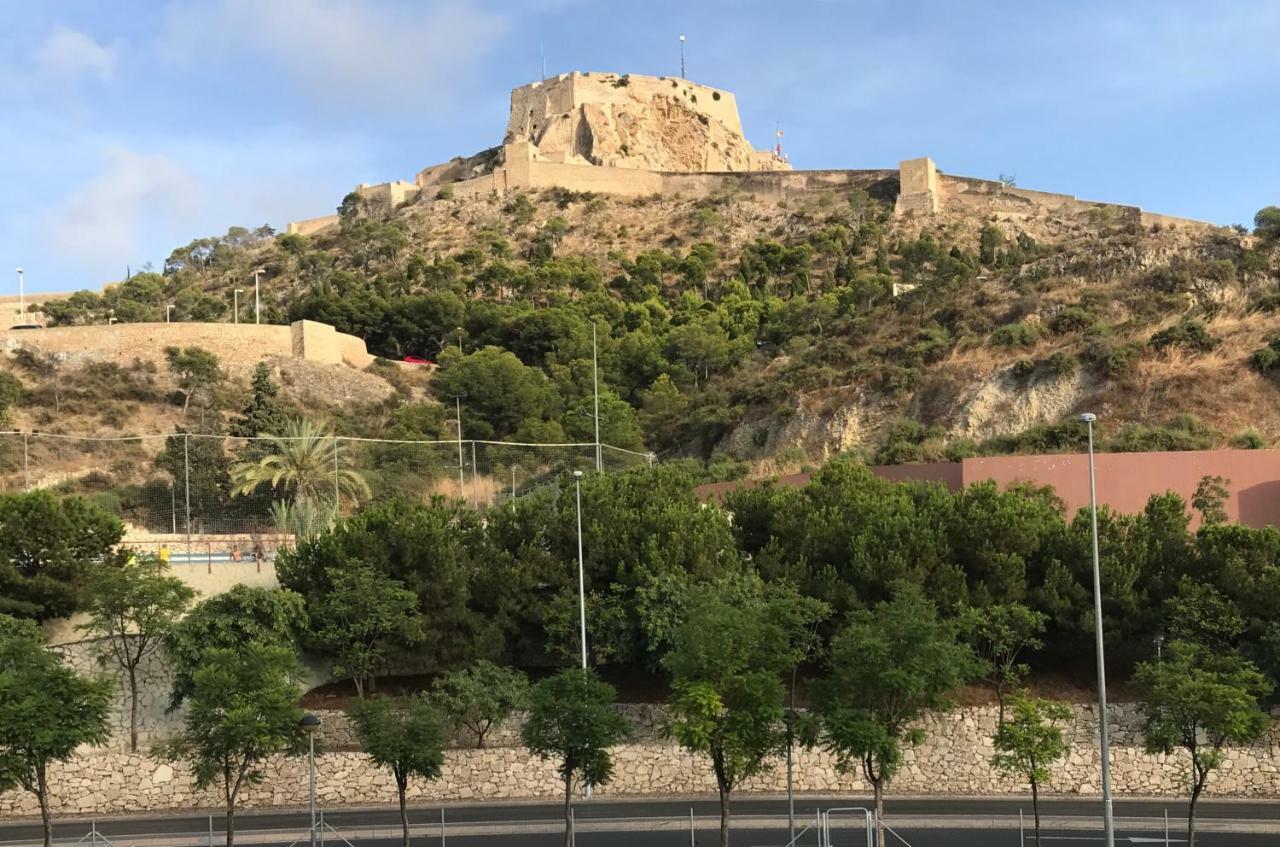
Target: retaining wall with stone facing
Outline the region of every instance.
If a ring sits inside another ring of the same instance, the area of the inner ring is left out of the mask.
[[[141,754],[101,753],[85,755],[51,769],[55,813],[68,814],[152,811],[221,807],[216,791],[197,792],[186,766],[165,763]],[[995,775],[989,765],[997,713],[991,706],[932,716],[925,721],[926,742],[905,752],[902,768],[889,791],[901,794],[986,794],[1025,793],[1026,787],[1016,780]],[[481,750],[448,750],[440,781],[411,783],[409,796],[417,802],[526,798],[558,798],[562,789],[553,763],[540,761],[519,747],[492,747]],[[691,756],[666,741],[638,741],[615,749],[615,780],[597,790],[603,796],[691,794],[713,792],[716,786],[706,757]],[[1142,752],[1136,711],[1127,704],[1113,709],[1113,780],[1117,794],[1185,796],[1188,772],[1184,756],[1150,756]],[[361,752],[321,753],[317,766],[318,796],[325,806],[392,803],[396,795],[390,773],[373,767]],[[1280,735],[1275,724],[1264,740],[1253,747],[1228,750],[1222,769],[1211,776],[1208,791],[1213,796],[1266,797],[1280,796]],[[1095,711],[1080,705],[1067,733],[1073,747],[1045,790],[1057,793],[1096,794],[1099,790]],[[280,757],[267,764],[262,784],[244,789],[245,807],[303,806],[307,799],[306,759]],[[830,753],[801,750],[796,757],[795,786],[800,792],[865,793],[870,789],[858,775],[838,773]],[[771,771],[743,785],[743,792],[779,792],[785,789],[785,768],[779,760]],[[31,795],[11,791],[0,795],[0,815],[34,815],[38,810]]]

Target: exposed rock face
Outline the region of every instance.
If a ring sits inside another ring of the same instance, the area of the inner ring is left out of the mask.
[[[509,148],[527,142],[531,160],[675,172],[710,172],[766,170],[790,170],[790,166],[767,151],[755,151],[744,137],[734,95],[681,79],[575,72],[516,89],[511,94],[511,112],[504,142]]]

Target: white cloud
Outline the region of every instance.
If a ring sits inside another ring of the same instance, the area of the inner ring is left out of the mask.
[[[176,4],[167,9],[160,47],[161,55],[184,67],[196,67],[229,58],[264,61],[257,82],[269,85],[278,71],[315,101],[349,107],[362,104],[416,104],[448,94],[444,89],[495,48],[510,26],[506,17],[474,7],[464,0],[398,7],[376,0],[337,0],[214,0]]]
[[[135,153],[119,147],[104,150],[105,166],[98,175],[69,193],[63,201],[39,215],[39,228],[51,249],[72,264],[86,269],[107,270],[137,260],[146,231],[156,221],[175,221],[189,217],[195,205],[198,183],[190,171],[166,156]]]
[[[35,64],[42,77],[58,80],[64,80],[86,76],[94,76],[103,81],[112,79],[115,75],[117,59],[115,48],[99,43],[83,32],[58,24],[49,34],[35,53]]]

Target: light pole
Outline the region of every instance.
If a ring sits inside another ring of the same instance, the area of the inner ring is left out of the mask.
[[[309,744],[309,799],[311,824],[310,829],[310,847],[316,847],[317,840],[316,835],[317,816],[316,805],[315,735],[321,725],[321,718],[311,713],[306,713],[300,721],[301,726],[308,736]]]
[[[592,325],[593,335],[593,379],[594,413],[595,455],[596,473],[602,472],[602,450],[600,436],[600,422],[598,376],[597,331],[594,321]]]
[[[238,294],[243,292],[243,289],[237,288],[233,290],[233,323],[238,325]]]
[[[253,273],[254,281],[254,306],[255,324],[260,324],[260,298],[259,277],[264,272],[260,269],[256,269]]]
[[[681,76],[682,80],[686,78],[685,62],[685,52],[684,47],[686,39],[686,35],[682,34],[679,36],[680,48]]]
[[[176,307],[172,304],[168,304],[166,307],[166,323],[171,323],[171,312]]]
[[[1097,418],[1094,413],[1083,413],[1078,419],[1086,425],[1088,433],[1088,460],[1089,472],[1094,594],[1095,636],[1097,659],[1100,746],[1103,801],[1104,805],[1104,847],[1114,847],[1113,807],[1111,789],[1109,753],[1108,718],[1106,688],[1103,628],[1097,517],[1096,483],[1093,438],[1093,425]]]
[[[580,601],[580,632],[582,669],[587,671],[588,663],[588,656],[586,635],[584,564],[582,526],[581,495],[580,486],[582,475],[582,471],[574,470],[577,525],[579,601]]]
[[[459,498],[465,501],[466,498],[464,480],[464,462],[462,442],[462,426],[460,400],[466,394],[456,394],[452,395],[456,402],[456,419],[459,472]]]
[[[26,323],[25,314],[25,301],[24,278],[24,269],[19,266],[16,270],[18,278],[18,282],[20,302],[20,318],[19,322],[24,324]]]
[[[111,326],[116,320],[114,313],[114,309],[110,309],[108,315],[108,326]]]

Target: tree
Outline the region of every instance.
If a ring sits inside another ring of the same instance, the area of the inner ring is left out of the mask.
[[[354,463],[350,452],[342,448],[338,438],[328,434],[322,425],[303,419],[289,421],[281,435],[267,435],[264,445],[269,452],[257,461],[238,462],[231,469],[234,486],[232,495],[251,494],[261,486],[281,487],[290,492],[296,501],[306,501],[313,504],[331,504],[336,511],[343,500],[358,502],[372,496],[369,487],[363,476],[353,467]]]
[[[1037,845],[1041,843],[1038,798],[1039,787],[1050,779],[1052,765],[1066,754],[1068,748],[1059,724],[1071,720],[1072,710],[1068,705],[1029,697],[1025,692],[1019,692],[1012,702],[1012,717],[1008,720],[1001,720],[993,740],[996,751],[991,760],[992,767],[1003,773],[1024,778],[1031,786],[1036,840]]]
[[[440,778],[443,761],[444,730],[441,719],[433,705],[423,696],[385,698],[360,701],[353,708],[351,713],[362,748],[375,764],[391,770],[396,783],[402,827],[402,846],[409,847],[410,841],[406,802],[406,791],[410,777],[434,780]]]
[[[0,495],[0,613],[41,621],[68,616],[79,608],[81,584],[85,577],[124,535],[123,523],[88,500],[77,497],[58,498],[46,489],[32,492]]]
[[[630,733],[626,718],[612,708],[616,691],[589,670],[569,668],[539,683],[532,690],[528,718],[522,730],[523,744],[541,760],[557,760],[559,773],[564,785],[565,847],[571,847],[573,838],[572,797],[575,776],[583,785],[604,785],[612,778],[613,765],[610,749],[624,741]]]
[[[1160,661],[1139,663],[1132,681],[1138,692],[1146,750],[1151,753],[1172,754],[1176,748],[1187,752],[1191,768],[1187,847],[1194,847],[1196,806],[1210,773],[1221,765],[1225,744],[1247,744],[1256,741],[1266,730],[1270,719],[1260,704],[1273,688],[1256,666],[1231,652],[1225,652],[1187,641],[1172,640]]]
[[[466,356],[443,357],[442,370],[432,379],[432,389],[438,399],[445,403],[454,395],[463,394],[463,430],[469,437],[480,438],[507,439],[514,435],[526,422],[542,420],[552,410],[555,399],[551,385],[544,374],[536,368],[524,365],[513,353],[496,347],[486,347]]]
[[[1229,488],[1230,480],[1218,475],[1206,475],[1200,479],[1192,497],[1191,504],[1201,515],[1203,526],[1224,525],[1228,519],[1225,504],[1229,496]]]
[[[1018,660],[1023,651],[1040,649],[1043,645],[1041,637],[1048,617],[1017,602],[967,610],[964,621],[966,637],[982,665],[982,678],[994,687],[999,708],[999,722],[1003,724],[1005,716],[1005,692],[1019,685],[1031,668]]]
[[[188,607],[195,594],[182,580],[165,574],[163,564],[153,557],[145,557],[135,565],[123,564],[118,560],[94,570],[86,584],[84,608],[90,620],[78,627],[99,640],[97,647],[101,662],[114,664],[125,677],[129,699],[130,750],[137,752],[138,692],[140,666],[161,648],[165,638]]]
[[[1254,233],[1266,243],[1280,241],[1280,206],[1266,206],[1257,212],[1254,219],[1255,226]]]
[[[226,806],[226,846],[234,846],[236,802],[242,789],[263,780],[262,763],[275,754],[301,752],[306,733],[300,724],[303,713],[298,704],[302,671],[293,649],[251,642],[236,649],[214,648],[203,651],[200,664],[191,676],[191,686],[183,730],[162,749],[162,755],[171,761],[188,760],[199,790],[215,784],[221,792]]]
[[[303,598],[293,591],[236,585],[228,591],[213,596],[201,602],[167,634],[163,644],[173,672],[171,709],[181,705],[191,692],[194,674],[204,663],[204,652],[213,649],[239,649],[247,645],[269,645],[293,650],[300,635],[307,629],[308,619]]]
[[[464,727],[474,736],[477,749],[484,747],[486,734],[494,727],[506,721],[514,711],[525,706],[529,697],[529,685],[524,674],[514,669],[499,666],[487,660],[482,660],[467,668],[450,672],[436,679],[433,684],[432,697],[455,727]]]
[[[288,422],[288,418],[285,406],[279,397],[279,389],[271,379],[269,366],[264,362],[259,362],[255,367],[252,379],[251,394],[239,417],[230,427],[230,435],[243,438],[256,438],[266,435],[279,435],[285,432]]]
[[[52,846],[52,826],[48,772],[49,763],[69,760],[80,745],[104,742],[108,735],[107,718],[111,694],[109,681],[87,679],[64,665],[56,655],[45,649],[39,628],[31,622],[0,614],[0,791],[18,786],[36,796],[41,812],[45,847]]]
[[[663,663],[673,676],[672,734],[688,751],[709,756],[715,774],[721,806],[720,843],[729,846],[732,791],[746,779],[765,771],[767,757],[785,750],[789,735],[784,718],[785,688],[781,676],[805,657],[808,634],[825,614],[825,605],[783,589],[766,589],[758,578],[746,579],[746,587],[720,583],[691,589],[682,609],[683,622],[677,628]]]
[[[350,569],[339,567],[331,569],[330,578],[332,589],[315,608],[312,615],[319,642],[334,653],[333,672],[336,677],[350,677],[355,685],[358,697],[362,699],[378,672],[384,669],[388,655],[396,648],[404,649],[420,642],[424,635],[423,619],[418,609],[418,595],[404,588],[403,584],[366,565],[359,565]]]
[[[185,419],[192,398],[202,394],[208,402],[215,398],[217,386],[222,377],[218,359],[215,355],[199,347],[182,348],[171,346],[165,348],[164,352],[167,363],[177,382],[179,392],[183,395],[183,415]]]
[[[893,599],[851,614],[846,628],[833,641],[830,658],[831,673],[818,687],[815,704],[822,742],[837,757],[837,767],[847,772],[859,768],[874,792],[879,846],[886,845],[882,825],[884,788],[900,767],[903,741],[914,744],[923,740],[923,730],[910,726],[927,711],[948,708],[953,692],[976,674],[976,662],[970,648],[958,642],[955,623],[939,619],[936,609],[916,588],[901,587]]]

